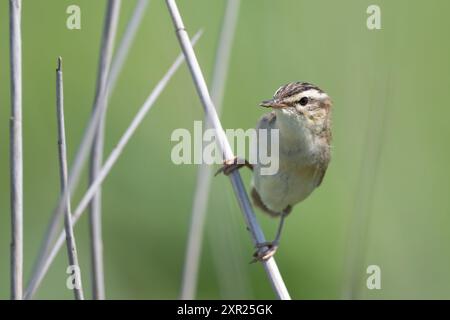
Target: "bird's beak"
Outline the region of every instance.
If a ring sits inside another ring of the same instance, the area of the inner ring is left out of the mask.
[[[277,99],[273,99],[269,100],[261,101],[260,106],[269,108],[279,109],[283,108],[288,107],[288,105]]]

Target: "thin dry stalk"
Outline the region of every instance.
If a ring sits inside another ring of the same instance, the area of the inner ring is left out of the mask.
[[[57,113],[58,135],[58,148],[60,176],[61,192],[63,193],[67,186],[67,154],[64,117],[64,102],[63,83],[62,60],[59,56],[56,74],[56,99]],[[64,225],[66,236],[66,240],[69,264],[71,266],[75,266],[79,268],[78,257],[75,238],[74,234],[71,214],[70,195],[66,205]],[[78,282],[79,286],[74,286],[74,295],[76,300],[83,300],[84,298],[81,279],[81,274],[80,277],[77,282]]]
[[[198,280],[198,273],[201,253],[204,235],[204,224],[205,224],[212,173],[212,168],[205,164],[201,164],[198,169],[197,178],[197,183],[193,203],[191,215],[191,220],[186,250],[181,289],[180,299],[187,300],[191,300],[195,298]],[[211,86],[211,95],[216,107],[216,111],[220,116],[231,50],[237,22],[240,0],[228,0],[216,54]]]
[[[116,162],[134,133],[142,122],[145,116],[154,104],[159,96],[165,88],[171,78],[180,66],[184,60],[183,54],[180,54],[172,65],[150,94],[143,105],[140,109],[130,125],[122,136],[118,143],[111,153],[94,181],[90,186],[77,207],[72,216],[73,225],[75,225],[87,207],[97,189],[102,183]],[[38,270],[34,276],[34,292],[36,291],[54,260],[57,254],[63,245],[65,237],[65,233],[63,230],[54,245],[49,252],[43,259],[42,267]],[[192,39],[193,46],[198,40],[203,32],[199,31]],[[29,298],[33,296],[30,294]]]
[[[10,181],[11,221],[11,246],[10,250],[11,260],[11,299],[18,300],[22,300],[23,288],[23,172],[22,119],[22,60],[21,27],[21,9],[22,5],[21,0],[10,0],[9,4],[10,24],[10,67],[11,89],[11,106],[10,129]]]
[[[104,133],[106,114],[108,107],[108,100],[115,87],[116,83],[136,34],[143,17],[149,0],[138,0],[136,5],[114,57],[108,76],[107,83],[107,98],[105,98],[105,102],[103,118],[91,153],[91,169],[90,182],[94,181],[102,165],[104,137]],[[102,230],[101,225],[101,188],[94,197],[91,203],[90,226],[92,245],[91,252],[92,258],[93,280],[93,297],[96,299],[105,299],[104,279]]]
[[[96,91],[93,110],[101,108],[103,111],[91,151],[89,173],[89,184],[95,179],[102,165],[103,159],[105,119],[108,101],[107,87],[109,72],[114,46],[114,42],[118,24],[121,0],[109,0],[107,4],[99,61]],[[105,297],[104,276],[103,253],[102,228],[101,188],[99,188],[91,201],[89,210],[90,212],[89,218],[90,237],[91,241],[92,293],[93,299],[102,301]]]
[[[233,159],[234,155],[231,148],[216,112],[214,105],[211,98],[199,64],[185,28],[178,8],[174,0],[166,0],[167,5],[174,25],[179,42],[184,54],[191,73],[192,78],[203,106],[206,114],[216,133],[216,138],[223,155],[224,159]],[[252,236],[253,241],[255,245],[266,242],[263,232],[257,221],[238,170],[236,170],[229,175],[232,186],[244,216],[248,229]],[[273,257],[262,262],[275,293],[279,299],[290,299],[289,294]],[[260,250],[266,250],[264,247]]]

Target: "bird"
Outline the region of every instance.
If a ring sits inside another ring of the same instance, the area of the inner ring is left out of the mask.
[[[250,194],[254,205],[267,214],[280,220],[274,241],[269,242],[257,243],[253,261],[264,261],[273,256],[278,249],[285,218],[289,215],[293,207],[307,198],[322,183],[331,158],[331,142],[332,138],[331,121],[332,102],[329,96],[316,85],[306,82],[291,82],[280,87],[275,93],[271,99],[260,102],[260,107],[271,108],[271,112],[264,114],[257,123],[256,129],[266,129],[267,135],[266,141],[270,141],[272,130],[279,130],[279,147],[278,171],[272,175],[262,174],[261,169],[265,166],[258,161],[252,165],[248,161],[236,158],[224,161],[224,165],[215,173],[228,175],[232,172],[243,167],[248,167],[253,171]],[[271,142],[268,142],[266,148],[270,149]]]

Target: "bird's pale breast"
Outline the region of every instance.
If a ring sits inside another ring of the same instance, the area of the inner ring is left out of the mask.
[[[320,183],[325,169],[317,159],[317,153],[321,151],[316,148],[322,148],[320,144],[315,143],[305,135],[299,134],[298,136],[299,142],[294,144],[303,146],[304,147],[296,151],[285,147],[288,143],[280,135],[279,162],[279,169],[277,173],[272,175],[261,175],[261,167],[258,163],[254,166],[253,185],[260,197],[263,203],[271,210],[277,212],[281,212],[288,206],[292,206],[308,197],[311,193]],[[275,119],[269,114],[261,119],[258,126],[260,128],[273,129],[275,125]],[[293,144],[290,140],[288,144]]]

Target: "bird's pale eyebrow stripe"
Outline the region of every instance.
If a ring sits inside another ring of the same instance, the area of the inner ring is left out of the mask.
[[[295,96],[297,100],[304,96],[308,97],[312,99],[316,99],[320,100],[328,97],[329,96],[325,93],[321,91],[319,91],[315,89],[309,89],[311,90],[304,91],[300,93]]]
[[[321,100],[326,98],[328,97],[326,93],[319,91],[315,89],[309,89],[311,90],[302,91],[293,95],[282,98],[283,102],[291,103],[299,101],[302,97],[307,97],[311,99],[317,100]]]

